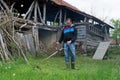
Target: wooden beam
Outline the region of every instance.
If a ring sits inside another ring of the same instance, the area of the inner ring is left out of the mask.
[[[62,24],[62,9],[60,9],[59,21],[59,26],[63,25]]]
[[[40,19],[43,24],[45,22],[43,21],[41,11],[38,3],[37,2],[38,6],[37,8],[38,10],[38,14]]]
[[[105,27],[105,37],[104,41],[109,41],[109,34],[108,34],[106,26]]]
[[[26,13],[23,19],[26,19],[27,15],[32,12],[32,11],[34,7],[34,1],[33,1],[30,7]]]
[[[43,6],[43,19],[45,25],[46,17],[46,3],[44,3]]]
[[[34,45],[35,46],[36,56],[38,56],[36,55],[40,52],[39,49],[39,40],[38,29],[34,28],[37,26],[35,24],[32,28],[32,32]]]
[[[92,24],[94,24],[94,22],[96,21],[92,20]]]
[[[67,16],[67,12],[65,10],[64,17],[64,23],[65,23]]]
[[[39,52],[39,34],[38,36],[39,32],[38,34],[38,29],[36,29],[34,28],[38,26],[35,24],[32,28],[33,36],[34,44],[36,51],[36,57]],[[39,1],[35,0],[35,4],[34,13],[34,21],[37,22],[38,20],[37,16],[38,10],[38,2]]]
[[[30,18],[31,18],[34,7],[35,3],[32,3],[34,4],[30,7],[32,7],[27,17],[27,15],[26,15],[28,20],[30,20]]]
[[[54,21],[55,23],[57,19],[60,12],[61,11],[58,11],[55,17]]]
[[[87,17],[85,15],[84,22],[87,22]]]
[[[34,13],[34,21],[37,22],[38,21],[37,18],[37,9],[38,5],[36,0],[35,0],[35,4]]]

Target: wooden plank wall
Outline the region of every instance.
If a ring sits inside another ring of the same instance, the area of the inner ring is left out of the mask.
[[[86,50],[92,48],[92,49],[97,47],[100,42],[104,41],[104,36],[102,34],[102,30],[98,29],[93,26],[92,27],[90,23],[90,25],[86,24],[83,24],[76,26],[78,33],[77,39],[76,43],[79,44],[81,41],[83,43],[82,48],[84,48],[84,50]]]
[[[33,40],[32,34],[27,34],[17,33],[17,35],[18,35],[20,40],[24,42],[22,43],[27,46],[28,51],[33,54],[34,52],[35,54],[35,48]]]

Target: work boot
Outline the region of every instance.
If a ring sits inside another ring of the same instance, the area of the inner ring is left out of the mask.
[[[71,69],[75,69],[75,63],[73,61],[71,64]]]
[[[66,63],[66,69],[70,69],[70,63]]]

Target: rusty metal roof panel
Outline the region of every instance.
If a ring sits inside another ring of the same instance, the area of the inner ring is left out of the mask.
[[[63,0],[50,0],[52,1],[58,5],[67,7],[77,11],[81,11],[79,9],[75,7]]]

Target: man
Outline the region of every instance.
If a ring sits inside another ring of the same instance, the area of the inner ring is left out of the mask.
[[[77,31],[75,27],[72,23],[72,21],[69,17],[66,21],[67,26],[62,30],[62,33],[60,38],[58,42],[56,43],[59,44],[63,41],[64,51],[65,56],[66,68],[69,69],[70,69],[70,62],[71,64],[71,68],[74,69],[75,69],[75,62],[76,58],[75,47],[75,41],[77,37]],[[71,62],[70,59],[70,55],[71,57]]]

